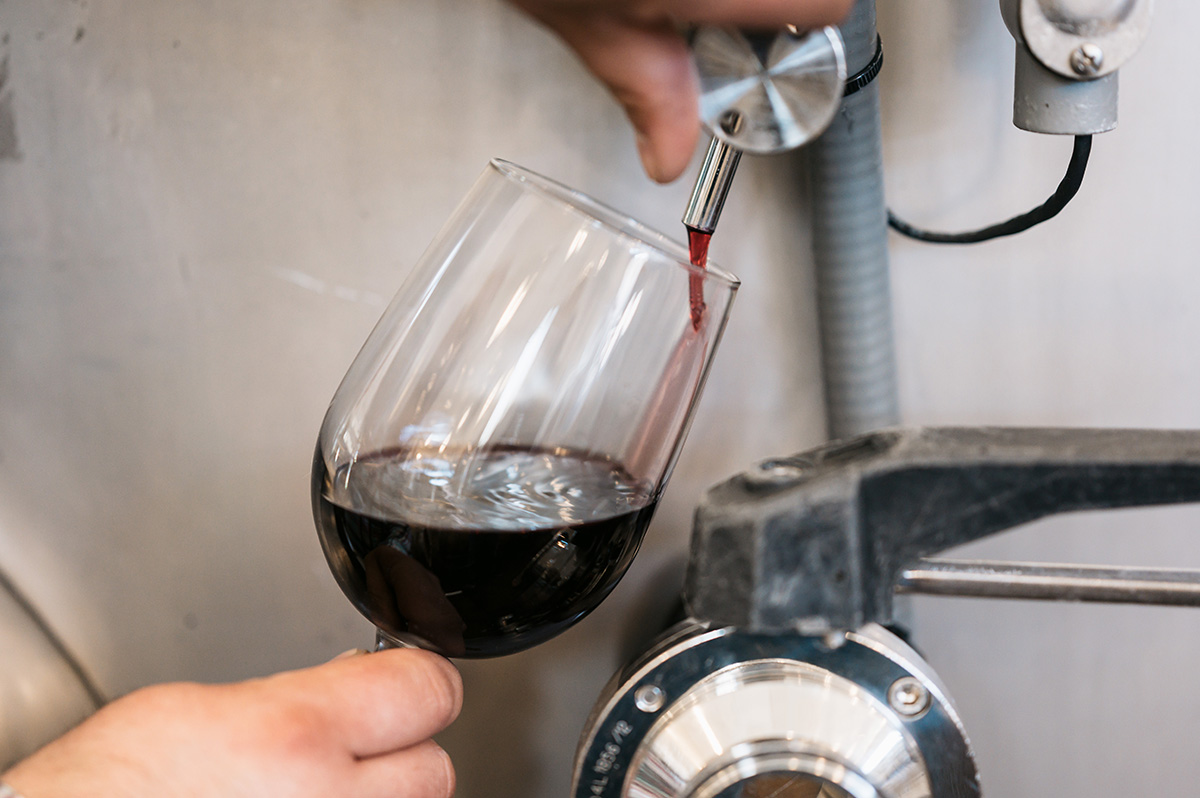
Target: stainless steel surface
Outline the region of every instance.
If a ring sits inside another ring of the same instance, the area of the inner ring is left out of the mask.
[[[820,754],[804,754],[787,751],[780,752],[764,750],[762,746],[750,744],[736,761],[718,770],[688,794],[688,798],[796,798],[818,798],[822,796],[858,798],[885,798],[864,777]]]
[[[974,560],[957,560],[928,558],[903,571],[897,584],[897,593],[971,597],[1185,606],[1200,606],[1200,571],[1083,565],[1062,565]]]
[[[865,783],[857,784],[858,792],[852,793],[818,776],[809,776],[796,772],[800,758],[783,755],[778,763],[767,763],[778,769],[744,777],[717,793],[716,798],[873,798],[878,794]],[[836,777],[845,782],[856,781],[854,775],[838,771]],[[825,763],[814,763],[808,766],[817,771],[829,766]],[[697,797],[713,795],[707,791],[695,793]]]
[[[0,772],[64,732],[92,713],[97,707],[83,682],[23,604],[6,591],[0,588]]]
[[[816,137],[827,127],[840,105],[847,73],[846,58],[840,34],[832,27],[803,32],[792,29],[760,34],[718,27],[700,27],[693,36],[692,49],[700,80],[700,117],[714,136],[739,150],[757,154],[773,154],[795,149]]]
[[[1091,79],[1111,74],[1127,63],[1139,49],[1149,32],[1154,2],[1150,0],[1130,0],[1100,5],[1086,3],[1040,0],[1020,0],[1019,11],[1020,39],[1043,65],[1060,75],[1072,79]],[[1091,63],[1093,59],[1085,58],[1086,69],[1077,69],[1079,48],[1093,48],[1104,55],[1099,63]]]
[[[631,763],[627,796],[714,796],[752,775],[790,771],[837,780],[856,798],[866,798],[879,792],[891,796],[922,796],[931,794],[925,766],[916,743],[899,718],[853,681],[807,663],[784,660],[759,660],[734,663],[700,680],[664,712],[642,742]],[[862,776],[861,781],[832,775],[829,765]]]
[[[740,160],[741,152],[718,138],[712,138],[696,179],[690,198],[682,218],[683,224],[688,228],[709,233],[715,230]]]
[[[685,624],[612,682],[594,710],[577,755],[573,795],[630,798],[750,798],[767,786],[793,790],[783,796],[848,795],[854,798],[976,795],[978,791],[971,749],[944,688],[915,653],[883,628],[873,625],[846,634],[843,644],[832,650],[820,639],[795,635],[761,636],[730,629],[707,630]],[[654,685],[667,697],[661,712],[649,717],[636,701],[647,685]],[[903,712],[890,708],[893,699],[906,708]]]

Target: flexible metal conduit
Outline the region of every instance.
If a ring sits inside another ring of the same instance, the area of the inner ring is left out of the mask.
[[[832,439],[848,437],[898,423],[899,418],[888,264],[886,210],[883,181],[880,107],[877,81],[846,98],[838,115],[823,135],[809,149],[814,227],[813,231],[828,433]],[[876,0],[858,0],[842,28],[850,75],[858,72],[870,62],[876,50]]]

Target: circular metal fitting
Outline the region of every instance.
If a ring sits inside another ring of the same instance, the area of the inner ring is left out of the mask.
[[[1149,33],[1154,0],[1005,0],[1002,4],[1006,22],[1016,38],[1043,67],[1071,81],[1091,81],[1115,72],[1135,55]]]
[[[889,687],[887,696],[889,704],[896,712],[907,718],[914,718],[923,715],[929,708],[932,702],[932,698],[929,692],[921,682],[914,677],[906,676],[897,680]]]
[[[1079,46],[1070,54],[1070,64],[1073,71],[1080,76],[1089,77],[1097,75],[1102,67],[1104,59],[1103,52],[1099,46],[1089,42]]]
[[[791,27],[763,33],[718,27],[697,28],[690,43],[700,80],[700,119],[716,138],[743,153],[774,154],[797,148],[819,135],[831,122],[841,102],[845,88],[847,67],[842,39],[836,28],[830,27],[804,32]]]
[[[730,628],[710,630],[691,622],[677,629],[612,682],[594,712],[577,753],[572,798],[815,798],[927,798],[950,795],[973,798],[979,794],[973,757],[959,720],[941,684],[916,653],[884,628],[872,625],[845,634],[842,644],[833,648],[819,636],[754,634]]]

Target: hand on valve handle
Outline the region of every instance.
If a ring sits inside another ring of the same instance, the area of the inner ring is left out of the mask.
[[[658,182],[669,182],[680,176],[693,155],[700,132],[697,81],[688,49],[677,26],[683,24],[729,25],[750,28],[779,28],[791,24],[806,28],[838,23],[849,10],[853,0],[510,0],[557,33],[578,54],[590,71],[606,85],[625,109],[636,134],[639,152],[646,174]]]
[[[120,796],[124,798],[230,798],[355,796],[365,798],[447,798],[454,792],[454,774],[447,755],[430,738],[457,717],[462,701],[461,681],[452,664],[434,654],[409,648],[359,656],[345,655],[321,666],[231,685],[168,684],[142,689],[110,704],[69,733],[3,774],[3,781],[24,798],[80,798],[84,796]]]

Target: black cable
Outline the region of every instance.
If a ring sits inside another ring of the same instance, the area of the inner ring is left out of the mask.
[[[889,209],[887,222],[891,228],[904,235],[924,242],[948,244],[962,244],[977,243],[1022,232],[1057,215],[1077,193],[1081,185],[1091,149],[1092,135],[1079,135],[1075,137],[1072,155],[1065,175],[1052,196],[1044,203],[1033,210],[1000,223],[979,230],[960,233],[938,233],[919,229],[899,219]]]

